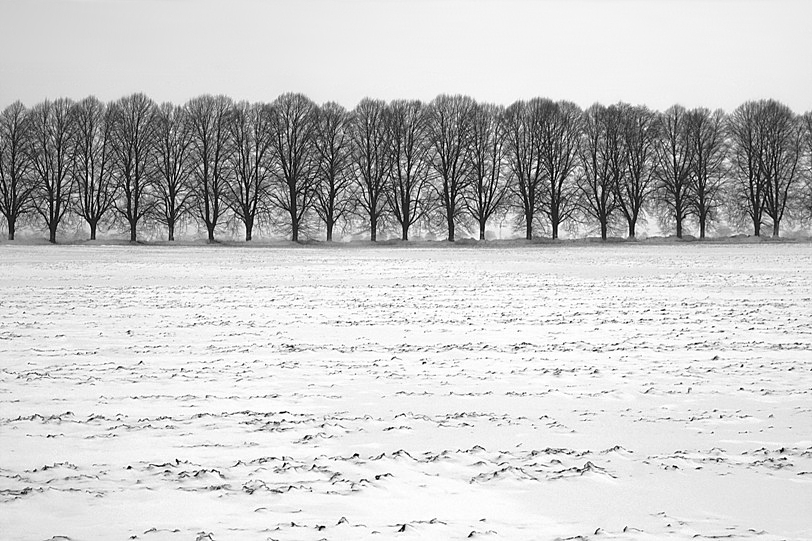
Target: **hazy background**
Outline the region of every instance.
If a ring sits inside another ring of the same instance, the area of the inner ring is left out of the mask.
[[[507,104],[516,99],[538,96],[572,100],[584,107],[596,101],[607,103],[623,100],[663,109],[675,103],[731,110],[749,98],[773,97],[802,113],[812,107],[812,2],[801,0],[741,1],[723,0],[540,0],[301,0],[289,2],[250,0],[0,0],[0,108],[19,98],[29,106],[47,97],[80,98],[93,93],[105,101],[141,90],[158,101],[183,102],[200,93],[224,93],[236,99],[270,101],[284,91],[302,91],[319,103],[332,99],[352,108],[362,97],[431,99],[439,93],[466,93],[478,99]]]

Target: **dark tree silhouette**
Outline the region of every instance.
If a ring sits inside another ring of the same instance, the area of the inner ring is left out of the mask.
[[[154,189],[155,163],[155,143],[157,108],[156,104],[144,94],[138,93],[123,98],[113,104],[113,146],[116,156],[115,160],[118,195],[113,206],[129,226],[131,242],[137,242],[137,227],[139,222],[153,211],[155,203]]]
[[[304,95],[288,93],[269,104],[233,103],[228,97],[203,95],[179,107],[166,103],[159,107],[144,94],[134,94],[105,105],[93,96],[74,104],[69,100],[45,101],[28,110],[18,101],[0,112],[0,218],[12,240],[24,215],[35,213],[42,218],[54,243],[62,220],[72,215],[87,222],[92,240],[111,214],[115,224],[128,223],[131,240],[136,241],[139,223],[166,224],[170,241],[187,215],[204,225],[211,242],[219,225],[243,223],[248,242],[261,219],[276,225],[287,214],[295,242],[316,213],[331,241],[337,224],[367,220],[373,242],[384,227],[398,223],[401,238],[408,239],[412,227],[423,219],[446,229],[451,242],[462,220],[484,238],[488,221],[495,216],[509,216],[524,224],[525,237],[532,240],[535,226],[549,223],[553,239],[558,237],[561,226],[576,217],[597,221],[603,240],[624,221],[631,239],[648,211],[656,214],[661,224],[682,238],[685,226],[696,218],[700,239],[723,209],[729,219],[750,223],[756,236],[767,226],[777,238],[783,221],[812,218],[812,112],[798,115],[777,100],[747,101],[727,116],[723,111],[674,106],[662,113],[624,103],[604,107],[597,103],[584,112],[571,102],[535,98],[505,107],[477,103],[468,96],[439,95],[429,104],[408,100],[384,101],[365,98],[351,113],[332,101],[319,108]]]
[[[90,239],[95,241],[98,225],[103,218],[113,207],[116,197],[116,186],[113,174],[115,155],[113,145],[114,110],[92,96],[73,105],[71,113],[75,127],[72,158],[72,171],[76,188],[76,194],[74,206],[75,212],[86,221],[90,229]]]
[[[803,143],[804,141],[804,151],[806,158],[806,175],[805,188],[801,197],[801,204],[807,217],[812,217],[812,110],[804,114],[801,118],[802,127],[804,132]]]
[[[622,103],[619,107],[621,114],[623,150],[625,154],[626,171],[616,188],[617,205],[627,222],[629,238],[636,238],[636,226],[653,189],[655,158],[655,146],[657,142],[657,114],[644,106],[632,106]]]
[[[186,108],[191,129],[191,155],[194,165],[191,187],[192,194],[191,203],[198,217],[206,227],[209,242],[215,242],[215,229],[223,221],[227,207],[225,197],[228,189],[228,125],[228,118],[232,105],[230,98],[221,95],[217,96],[204,95],[188,101]]]
[[[582,136],[579,148],[579,158],[581,173],[578,183],[583,208],[585,213],[598,221],[602,240],[606,240],[609,226],[618,206],[616,194],[621,162],[622,149],[620,145],[620,133],[619,116],[616,109],[608,108],[600,104],[594,104],[583,113]]]
[[[315,172],[318,164],[315,143],[316,117],[316,105],[308,98],[302,94],[287,93],[278,97],[271,105],[270,116],[271,147],[274,166],[270,199],[272,205],[290,216],[291,240],[298,243],[300,229],[305,216],[312,205],[316,189]]]
[[[386,195],[386,185],[391,167],[390,152],[389,111],[384,101],[364,98],[353,111],[351,134],[353,143],[352,158],[352,166],[358,189],[357,203],[369,219],[371,241],[376,242],[378,225],[385,211]]]
[[[5,108],[0,115],[0,214],[5,218],[8,229],[8,240],[14,240],[15,236],[16,225],[21,216],[30,211],[32,207],[31,195],[35,185],[32,178],[31,161],[31,121],[23,104],[18,101]]]
[[[428,160],[429,142],[427,134],[428,126],[428,115],[426,107],[419,101],[396,100],[390,104],[389,128],[391,145],[389,186],[385,193],[391,211],[401,228],[401,240],[408,240],[409,228],[426,214],[428,210],[427,192],[430,188],[428,179],[430,165]]]
[[[779,237],[780,224],[789,207],[790,197],[800,177],[800,163],[803,132],[799,118],[785,105],[773,100],[760,101],[760,117],[759,130],[761,142],[759,157],[759,167],[765,187],[765,212],[771,219],[773,228],[772,237]]]
[[[237,217],[244,223],[246,241],[252,241],[252,232],[258,215],[265,210],[269,192],[272,167],[271,160],[271,152],[270,107],[261,103],[251,104],[242,101],[233,107],[228,118],[228,131],[230,150],[230,165],[233,171],[229,177],[227,202]]]
[[[31,139],[30,154],[35,180],[35,188],[33,192],[34,208],[43,219],[49,231],[49,242],[56,243],[57,231],[59,225],[69,209],[74,186],[70,172],[72,155],[73,122],[70,113],[72,102],[63,98],[52,101],[48,100],[33,107],[30,112],[31,126]]]
[[[165,102],[159,108],[156,119],[156,144],[155,148],[156,170],[156,178],[155,187],[157,195],[157,203],[155,209],[155,218],[167,227],[168,241],[174,241],[176,228],[188,211],[189,199],[191,195],[191,177],[193,166],[190,158],[191,148],[191,128],[186,110],[182,107]]]
[[[674,105],[658,116],[658,142],[656,146],[656,166],[655,173],[657,181],[658,200],[676,226],[676,236],[681,239],[683,235],[683,224],[690,211],[690,178],[693,165],[693,155],[688,136],[687,121],[687,112],[683,106]]]
[[[476,104],[473,109],[470,145],[470,152],[466,153],[469,164],[466,170],[469,176],[466,186],[464,203],[470,215],[479,227],[479,240],[485,240],[487,221],[497,213],[503,211],[507,203],[508,191],[510,184],[510,175],[508,171],[505,143],[506,137],[504,107],[490,104]]]
[[[514,199],[519,202],[521,213],[525,227],[525,239],[530,240],[533,236],[533,224],[538,206],[544,177],[544,168],[541,155],[541,126],[540,116],[544,101],[540,99],[534,99],[529,102],[519,101],[509,106],[505,112],[506,147],[509,165],[514,182],[512,188]]]
[[[454,242],[456,221],[466,207],[462,199],[470,176],[468,172],[469,161],[466,155],[470,147],[474,104],[474,100],[467,96],[457,95],[440,95],[431,102],[428,111],[429,140],[432,146],[430,155],[433,168],[436,173],[437,184],[434,188],[440,202],[440,210],[447,225],[448,235],[446,240]]]
[[[700,240],[705,238],[707,224],[713,217],[720,204],[726,173],[726,161],[727,149],[725,127],[725,113],[721,110],[711,111],[704,108],[699,108],[689,111],[687,119],[687,126],[690,151],[694,156],[689,178],[690,202],[699,224]]]
[[[331,243],[336,224],[345,219],[352,210],[351,191],[353,180],[350,170],[351,146],[352,142],[350,131],[351,116],[343,106],[333,102],[329,102],[318,108],[315,135],[315,145],[318,157],[317,182],[315,193],[314,207],[320,219],[325,223],[327,241]]]
[[[574,174],[578,161],[578,151],[581,134],[582,111],[576,104],[564,101],[556,102],[549,100],[542,100],[539,104],[539,157],[543,174],[540,186],[540,209],[550,221],[553,240],[558,238],[560,224],[572,217],[577,208],[578,193],[574,178]]]
[[[758,102],[748,101],[737,108],[727,119],[727,129],[731,144],[730,160],[732,167],[733,178],[732,202],[742,213],[748,216],[753,226],[754,236],[760,236],[763,223],[764,212],[766,197],[766,192],[761,164],[760,107]]]
[[[801,121],[803,132],[803,142],[807,159],[808,161],[807,165],[812,173],[812,110],[802,114]]]

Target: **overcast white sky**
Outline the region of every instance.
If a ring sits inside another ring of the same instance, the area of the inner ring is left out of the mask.
[[[781,100],[798,112],[812,109],[812,0],[319,0],[275,1],[243,0],[0,0],[0,108],[18,99],[29,105],[50,96],[78,98],[93,94],[106,101],[140,90],[159,101],[183,102],[201,93],[225,93],[236,99],[270,101],[284,91],[302,91],[319,103],[332,99],[352,108],[362,97],[430,99],[439,93],[466,93],[479,100],[508,104],[516,99],[538,96],[572,100],[584,107],[596,101],[644,103],[661,110],[675,103],[731,110],[747,99],[769,97]]]

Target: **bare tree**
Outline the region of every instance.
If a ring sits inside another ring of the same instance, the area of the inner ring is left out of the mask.
[[[550,221],[553,240],[558,238],[560,224],[572,217],[577,208],[578,194],[573,175],[578,163],[578,150],[581,134],[582,111],[576,104],[564,101],[556,102],[549,100],[541,100],[538,107],[539,113],[539,158],[543,174],[540,186],[540,209]]]
[[[73,105],[71,112],[75,128],[72,157],[72,171],[76,188],[74,211],[86,221],[90,229],[90,239],[95,241],[98,225],[103,218],[112,208],[116,198],[116,186],[113,174],[115,154],[113,147],[113,138],[114,110],[92,96]]]
[[[142,219],[151,213],[156,201],[153,188],[155,172],[155,142],[157,107],[155,103],[144,94],[138,93],[121,99],[113,104],[114,111],[113,146],[116,156],[115,164],[118,192],[119,196],[113,206],[129,226],[131,242],[137,242],[137,226]]]
[[[510,175],[507,169],[505,117],[505,111],[503,107],[491,104],[475,104],[472,114],[470,152],[466,155],[470,165],[466,169],[470,177],[466,184],[464,203],[468,211],[479,227],[479,239],[484,240],[488,220],[503,209],[507,203]]]
[[[390,104],[389,124],[391,147],[391,168],[388,188],[385,192],[387,200],[394,216],[401,228],[401,240],[408,240],[409,228],[426,214],[428,209],[427,192],[430,188],[428,179],[430,165],[428,160],[429,144],[427,135],[428,119],[426,107],[419,101],[396,100]]]
[[[191,178],[193,167],[191,160],[191,128],[186,111],[183,107],[164,102],[159,108],[156,118],[156,144],[155,148],[156,174],[155,186],[157,195],[157,203],[155,209],[155,217],[167,227],[168,241],[174,241],[176,228],[188,211],[189,199],[191,195]]]
[[[773,100],[761,101],[760,127],[761,147],[759,166],[765,186],[765,212],[771,219],[773,227],[773,237],[779,237],[780,223],[789,207],[790,197],[800,176],[800,162],[803,133],[799,119],[789,107]]]
[[[505,111],[506,146],[509,165],[514,182],[512,188],[513,196],[519,203],[526,231],[525,239],[530,240],[533,236],[533,225],[542,187],[544,171],[541,154],[540,123],[541,109],[545,101],[541,99],[534,99],[529,102],[519,101],[512,104]]]
[[[581,173],[578,183],[583,208],[586,214],[595,218],[599,223],[602,240],[606,240],[609,226],[618,207],[617,196],[617,188],[620,160],[619,155],[623,153],[620,144],[620,135],[619,116],[616,111],[596,103],[583,112],[582,136],[579,148],[579,158]]]
[[[441,212],[446,222],[448,231],[447,241],[455,241],[455,226],[457,218],[466,208],[463,200],[466,184],[470,177],[467,170],[469,163],[466,154],[470,146],[474,105],[475,103],[469,96],[458,96],[440,95],[433,100],[429,107],[429,139],[432,146],[431,162],[437,176],[437,185],[435,189],[439,199]]]
[[[812,110],[804,114],[801,118],[802,127],[804,132],[804,147],[806,158],[806,185],[801,199],[805,214],[809,217],[812,217]]]
[[[229,172],[227,167],[228,153],[228,130],[227,121],[232,105],[230,98],[221,95],[217,96],[204,95],[188,101],[186,108],[191,129],[191,156],[195,166],[192,177],[192,204],[198,217],[206,227],[208,242],[215,242],[215,229],[223,221],[227,207],[224,199],[228,189],[227,176]]]
[[[315,133],[315,146],[318,158],[317,177],[317,185],[315,192],[314,207],[320,219],[325,223],[327,241],[332,242],[335,225],[345,218],[352,210],[350,191],[353,181],[350,171],[351,143],[350,127],[351,117],[344,107],[334,102],[329,102],[318,108]]]
[[[730,157],[733,175],[732,203],[739,212],[748,216],[753,226],[754,236],[760,236],[763,223],[764,211],[766,199],[766,192],[761,165],[760,109],[759,102],[748,101],[737,108],[728,118],[727,127],[731,145]]]
[[[376,242],[378,225],[386,209],[386,183],[391,169],[390,150],[390,135],[388,127],[389,109],[384,101],[365,98],[357,106],[353,112],[352,127],[351,131],[353,144],[352,159],[352,168],[358,187],[357,203],[369,218],[371,241]]]
[[[687,121],[688,138],[690,151],[694,157],[689,177],[690,203],[699,223],[700,239],[705,238],[707,224],[713,217],[716,210],[720,204],[726,173],[726,160],[727,150],[725,126],[725,113],[720,109],[712,112],[704,108],[697,108],[688,112]]]
[[[278,97],[271,106],[270,115],[271,146],[274,160],[274,180],[270,195],[271,204],[290,215],[292,242],[298,242],[300,229],[305,215],[311,207],[316,189],[315,173],[317,165],[317,154],[315,146],[316,106],[311,100],[302,94],[287,93]]]
[[[31,122],[25,107],[21,102],[17,101],[6,108],[0,114],[0,214],[5,218],[8,229],[8,240],[14,240],[16,225],[20,217],[31,210],[32,201],[31,196],[35,185],[32,179],[30,146],[31,142]]]
[[[49,232],[49,241],[55,244],[58,226],[68,211],[73,190],[73,177],[70,173],[71,165],[73,129],[72,117],[70,113],[72,102],[63,98],[53,101],[47,100],[33,107],[30,112],[31,124],[31,159],[36,183],[33,196],[35,210],[44,220]]]
[[[626,171],[616,188],[617,205],[628,223],[628,237],[633,239],[636,235],[636,226],[646,203],[652,193],[655,166],[655,146],[657,142],[657,114],[644,106],[631,106],[624,104],[619,106],[622,117],[622,138],[625,157]]]
[[[658,116],[658,143],[656,147],[656,167],[655,172],[657,179],[658,200],[675,224],[677,238],[683,238],[683,224],[690,211],[690,178],[693,165],[693,155],[688,136],[687,115],[685,108],[679,105],[674,105]]]
[[[230,151],[230,163],[233,170],[228,183],[229,190],[227,201],[233,212],[244,224],[246,241],[251,241],[253,228],[259,214],[264,210],[268,196],[272,168],[271,155],[270,107],[261,103],[251,104],[242,101],[233,107],[228,119],[228,128]]]

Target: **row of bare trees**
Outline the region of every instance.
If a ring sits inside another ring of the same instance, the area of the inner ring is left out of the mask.
[[[725,209],[725,218],[747,220],[756,236],[768,225],[776,237],[785,217],[812,214],[812,114],[798,115],[774,100],[749,101],[730,113],[674,106],[663,112],[623,103],[607,106],[596,104],[583,111],[572,102],[536,98],[504,107],[476,102],[471,97],[440,95],[429,104],[414,100],[385,101],[364,98],[351,112],[334,102],[319,106],[303,95],[287,93],[270,103],[235,102],[224,96],[199,96],[182,105],[158,104],[139,93],[105,104],[92,96],[76,103],[63,98],[26,108],[18,101],[0,113],[0,210],[12,240],[19,220],[38,215],[55,243],[59,225],[68,213],[85,220],[94,240],[100,223],[126,224],[133,242],[143,221],[161,224],[172,241],[178,226],[190,220],[204,227],[211,242],[219,226],[240,222],[249,241],[258,222],[285,223],[294,242],[307,224],[322,223],[329,241],[341,225],[364,223],[373,242],[382,228],[396,228],[405,241],[416,223],[441,224],[452,242],[460,225],[477,229],[482,240],[491,218],[513,216],[529,240],[540,225],[556,239],[563,224],[595,224],[602,238],[623,225],[631,238],[647,213],[654,213],[681,238],[687,219],[698,224],[700,238]]]

